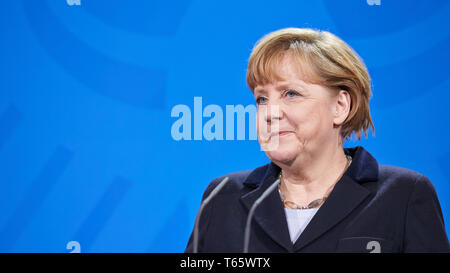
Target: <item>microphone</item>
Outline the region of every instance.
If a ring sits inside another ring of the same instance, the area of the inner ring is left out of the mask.
[[[280,182],[280,179],[277,179],[272,185],[267,188],[259,198],[255,201],[250,210],[248,215],[245,229],[244,242],[243,253],[248,253],[248,248],[249,246],[251,221],[253,217],[254,212],[259,204],[277,187],[279,182]]]
[[[200,207],[195,221],[193,239],[193,252],[196,253],[198,252],[198,237],[199,229],[198,227],[199,223],[201,214],[204,208],[210,201],[225,185],[229,180],[229,177],[225,177],[213,190],[208,196],[209,197],[205,198]]]

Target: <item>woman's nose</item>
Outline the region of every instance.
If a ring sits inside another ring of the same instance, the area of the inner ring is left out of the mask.
[[[264,120],[268,123],[272,123],[277,121],[281,119],[283,115],[282,112],[282,110],[279,104],[271,104],[266,107],[265,107],[263,115],[264,115]]]

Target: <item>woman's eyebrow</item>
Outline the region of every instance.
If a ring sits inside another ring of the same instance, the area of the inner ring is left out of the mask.
[[[292,84],[284,83],[286,84],[282,84],[278,85],[276,89],[280,91],[287,90],[285,89],[292,88]]]
[[[290,88],[300,91],[306,91],[306,89],[307,89],[305,85],[301,83],[283,83],[279,85],[278,85],[276,89],[280,91],[283,91]]]
[[[278,85],[276,89],[281,92],[282,91],[286,91],[284,90],[290,89],[299,90],[299,89],[303,90],[304,88],[304,87],[298,84],[290,83],[286,83]]]
[[[255,88],[254,90],[255,96],[257,93],[266,95],[267,93],[268,92],[264,89],[260,88]]]

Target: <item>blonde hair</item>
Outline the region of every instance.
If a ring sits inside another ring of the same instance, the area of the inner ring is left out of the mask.
[[[292,53],[297,60],[301,71],[306,78],[302,80],[322,85],[334,90],[344,90],[348,92],[351,98],[351,105],[349,114],[341,128],[341,133],[344,141],[354,133],[357,139],[361,139],[362,131],[366,138],[369,126],[374,134],[374,126],[370,115],[369,100],[372,95],[370,84],[370,78],[367,69],[362,60],[352,48],[339,38],[330,32],[304,28],[285,28],[268,34],[261,38],[256,44],[252,51],[249,59],[246,80],[249,87],[253,92],[256,85],[263,85],[282,78],[277,74],[277,66],[281,57],[287,53]]]

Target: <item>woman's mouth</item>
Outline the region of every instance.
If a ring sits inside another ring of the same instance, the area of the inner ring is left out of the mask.
[[[281,137],[282,136],[288,135],[294,133],[291,131],[281,131],[277,134]]]

